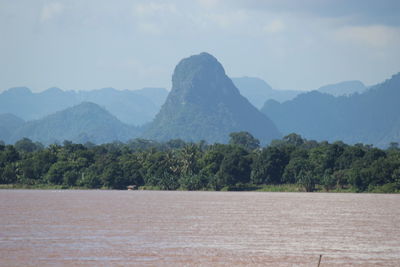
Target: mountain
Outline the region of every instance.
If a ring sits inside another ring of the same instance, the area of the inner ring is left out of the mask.
[[[11,137],[12,134],[20,127],[24,124],[24,120],[12,114],[6,113],[8,114],[0,114],[0,140],[7,142]]]
[[[27,87],[16,87],[5,91],[0,94],[0,113],[10,113],[22,118],[22,119],[27,120],[37,119],[61,109],[71,106],[76,102],[72,93],[70,92],[65,92],[57,88],[51,88],[45,91],[38,93],[32,93]]]
[[[29,138],[34,141],[39,141],[44,144],[48,144],[59,141],[69,140],[78,143],[83,143],[90,141],[97,144],[115,141],[115,140],[124,141],[137,137],[139,133],[135,127],[127,125],[121,122],[107,111],[96,104],[88,102],[83,103],[45,117],[41,119],[27,122],[16,130],[9,140],[11,144],[24,137]]]
[[[281,102],[287,101],[292,99],[303,91],[287,90],[276,90],[271,88],[271,86],[261,79],[253,77],[242,77],[238,78],[232,78],[233,83],[239,90],[241,94],[249,100],[252,104],[260,109],[267,100],[272,99]]]
[[[400,142],[400,107],[399,103],[400,95],[400,72],[382,83],[371,87],[363,93],[346,96],[336,97],[316,91],[302,94],[298,96],[294,99],[280,104],[273,101],[268,101],[261,110],[277,124],[279,130],[286,134],[294,132],[298,133],[309,139],[334,141],[339,140],[352,144],[357,143],[364,143],[384,147],[393,141]]]
[[[138,125],[144,124],[151,121],[155,117],[167,95],[167,90],[160,88],[146,88],[139,90],[118,90],[111,88],[106,88],[89,91],[64,91],[58,88],[51,88],[39,93],[34,93],[24,86],[7,90],[0,94],[0,113],[10,113],[27,120],[39,119],[43,117],[83,102],[92,102],[104,107],[108,110],[120,120],[127,124]]]
[[[177,138],[192,141],[206,140],[211,143],[216,142],[227,142],[231,132],[248,131],[265,144],[275,138],[279,138],[280,134],[269,118],[260,112],[245,98],[239,92],[231,80],[226,74],[221,64],[211,55],[207,53],[202,53],[181,60],[175,69],[172,78],[172,88],[164,104],[154,120],[145,132],[144,137],[159,140],[166,140]]]
[[[117,90],[113,88],[104,88],[90,91],[82,91],[76,92],[77,102],[79,103],[85,101],[95,103],[106,108],[111,113],[124,123],[135,125],[141,125],[151,121],[155,116],[161,107],[147,97],[137,93],[135,90]]]
[[[243,96],[247,98],[252,104],[258,108],[261,108],[266,101],[270,100],[274,100],[282,103],[283,102],[291,100],[301,93],[304,93],[304,91],[294,90],[278,90],[274,89],[267,83],[263,80],[255,77],[241,77],[239,78],[232,78],[233,82]],[[339,96],[350,95],[356,93],[361,93],[367,90],[367,87],[360,81],[355,80],[351,81],[346,81],[334,84],[326,85],[319,88],[316,90],[322,93],[326,93],[335,96]]]
[[[149,99],[159,108],[160,108],[165,101],[168,95],[168,91],[164,88],[155,88],[147,87],[139,90],[135,90],[135,93],[139,95],[143,96]]]
[[[327,85],[320,87],[317,91],[330,94],[334,96],[339,96],[350,95],[356,93],[361,93],[367,90],[367,88],[362,82],[357,80],[352,80],[354,81],[346,81],[334,84]]]

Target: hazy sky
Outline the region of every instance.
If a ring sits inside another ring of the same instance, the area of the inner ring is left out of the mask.
[[[255,76],[264,79],[274,88],[287,89],[314,89],[326,84],[357,78],[368,85],[380,82],[400,71],[400,0],[394,0],[196,0],[187,1],[73,0],[0,0],[0,91],[17,86],[26,86],[39,91],[55,86],[65,90],[84,90],[108,87],[120,89],[138,89],[144,87],[171,87],[171,75],[175,66],[182,58],[205,51],[214,55],[223,65],[228,75],[232,77],[245,76]]]

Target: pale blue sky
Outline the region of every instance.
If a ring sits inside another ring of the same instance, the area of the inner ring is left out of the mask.
[[[264,0],[208,0],[188,1],[72,0],[0,0],[0,91],[17,86],[26,86],[39,91],[55,86],[65,90],[86,90],[107,87],[119,89],[138,89],[144,87],[171,87],[171,75],[176,64],[182,58],[205,51],[217,57],[230,77],[255,76],[264,79],[274,88],[287,89],[314,89],[326,84],[347,80],[358,79],[369,85],[380,82],[400,71],[400,1],[394,0]]]

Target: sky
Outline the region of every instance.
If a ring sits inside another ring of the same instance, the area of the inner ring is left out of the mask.
[[[173,0],[156,1],[124,0],[0,0],[0,92],[12,87],[25,86],[35,91],[41,91],[51,87],[58,87],[64,90],[87,90],[111,87],[118,89],[139,89],[145,87],[171,87],[171,76],[176,65],[181,59],[202,52],[212,53],[221,63],[229,77],[249,76],[262,78],[274,88],[283,89],[312,90],[321,86],[347,80],[360,80],[369,86],[383,81],[400,71],[400,1],[396,0]]]

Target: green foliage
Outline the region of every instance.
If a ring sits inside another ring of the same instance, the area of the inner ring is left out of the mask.
[[[3,146],[0,156],[0,164],[3,166],[7,164],[8,163],[12,163],[17,161],[20,159],[20,155],[14,146],[8,145],[4,147]]]
[[[134,185],[139,186],[144,185],[143,171],[139,159],[130,155],[125,155],[119,160],[121,161],[120,166],[124,177],[125,177],[127,185]]]
[[[315,189],[316,181],[313,175],[310,171],[303,171],[303,170],[299,173],[298,178],[298,184],[299,184],[303,187],[306,192],[313,192]]]
[[[15,143],[15,148],[17,151],[26,152],[32,152],[43,149],[43,145],[40,143],[35,143],[31,141],[31,140],[27,138],[23,138]]]
[[[265,192],[301,192],[303,188],[297,184],[282,184],[278,185],[260,185],[256,190],[256,191]]]
[[[91,188],[100,188],[102,185],[101,181],[98,174],[92,169],[90,168],[83,171],[80,177],[77,181],[77,185],[82,187]]]
[[[251,181],[255,184],[279,184],[282,182],[282,178],[285,168],[289,161],[289,156],[283,149],[276,147],[269,147],[264,149],[263,149],[261,153],[257,156],[252,166]]]
[[[225,154],[219,169],[217,173],[218,180],[221,184],[230,186],[239,183],[247,183],[250,181],[251,163],[251,159],[248,155],[247,151],[240,147],[234,146],[230,149],[229,149],[227,154]]]
[[[292,133],[288,135],[284,137],[283,136],[283,141],[287,143],[287,144],[291,144],[296,146],[300,146],[300,145],[304,144],[304,140],[303,139],[300,135],[293,133]]]
[[[1,175],[0,179],[0,183],[3,184],[11,184],[16,182],[17,180],[17,176],[15,168],[13,164],[9,164],[0,170],[0,175]]]
[[[124,177],[121,169],[118,163],[114,162],[109,162],[103,170],[100,178],[104,186],[109,188],[122,189],[125,181],[124,182]]]
[[[271,191],[313,191],[320,190],[338,192],[400,192],[400,150],[391,148],[384,150],[359,144],[352,146],[337,142],[333,143],[309,141],[293,134],[265,148],[251,150],[239,144],[222,144],[206,145],[202,142],[195,144],[176,140],[166,143],[139,140],[131,141],[127,144],[116,142],[98,146],[94,145],[87,146],[66,141],[61,145],[53,145],[40,149],[17,149],[11,145],[0,145],[0,184],[5,185],[1,188],[12,188],[17,185],[23,188],[96,188],[125,189],[131,184],[143,189],[172,190],[212,190],[235,191],[248,190]],[[31,145],[30,141],[24,139],[19,144],[27,144]],[[147,144],[139,147],[131,144]]]
[[[72,169],[73,170],[66,171],[63,176],[63,184],[70,186],[74,186],[80,175],[81,174],[77,171]]]
[[[198,175],[184,176],[179,179],[179,181],[180,187],[185,190],[189,190],[189,191],[206,189],[209,182],[209,179],[205,176],[201,174],[196,174]]]
[[[179,177],[172,174],[168,172],[165,172],[156,178],[158,182],[157,183],[161,190],[174,190],[178,189],[180,185],[179,182]]]
[[[242,146],[243,147],[248,150],[251,151],[260,147],[260,141],[252,136],[249,132],[234,132],[229,135],[230,137],[229,144]]]
[[[198,162],[200,152],[199,147],[193,144],[187,144],[182,147],[179,151],[177,161],[178,159],[179,169],[179,173],[182,175],[187,176],[191,176],[198,172],[199,169]]]
[[[48,183],[58,185],[63,184],[64,180],[64,176],[67,172],[71,170],[71,166],[69,163],[69,162],[62,161],[58,161],[51,166],[45,177]]]
[[[321,183],[323,187],[326,191],[330,191],[334,189],[337,183],[337,182],[334,175],[332,175],[327,173],[322,177],[321,182]]]

